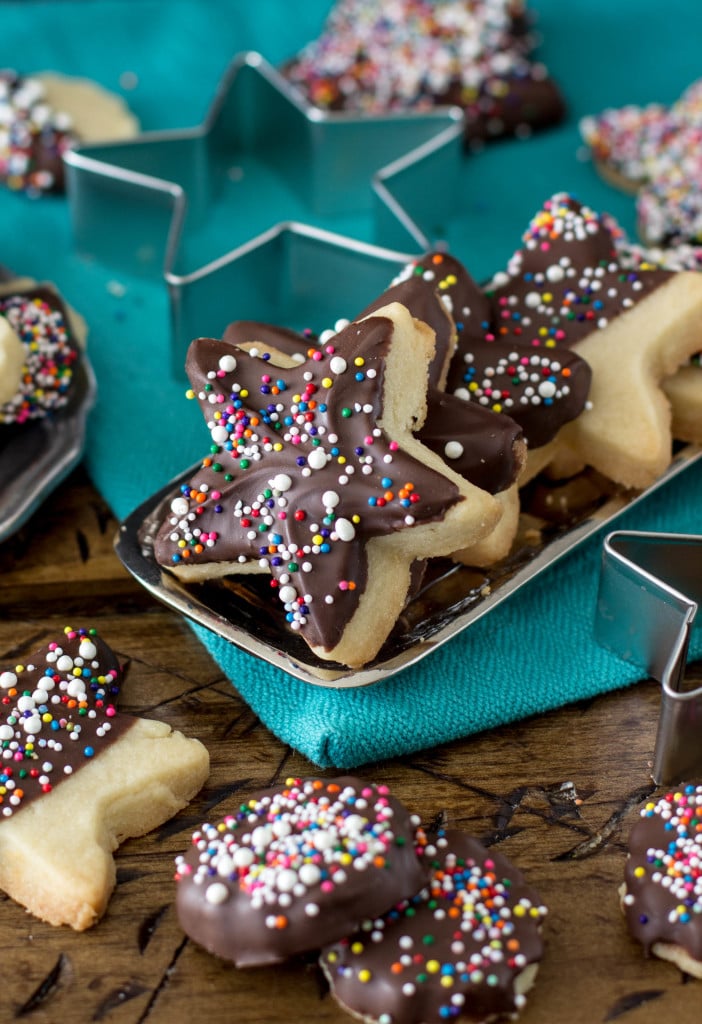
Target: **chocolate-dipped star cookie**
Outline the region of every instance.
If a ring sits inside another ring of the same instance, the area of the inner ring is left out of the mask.
[[[473,415],[488,414],[484,428],[489,429],[489,414],[506,415],[522,429],[528,447],[526,471],[519,475],[522,484],[550,461],[557,448],[559,431],[563,425],[578,416],[585,407],[591,379],[590,367],[575,353],[561,350],[555,353],[549,345],[524,342],[517,337],[503,340],[489,299],[460,262],[447,253],[430,253],[406,267],[398,278],[398,288],[411,284],[415,290],[420,286],[439,295],[456,328],[445,375],[447,401],[464,401],[474,409]]]
[[[426,418],[416,432],[417,438],[469,482],[496,496],[502,508],[500,520],[488,536],[464,552],[453,553],[452,557],[472,565],[486,566],[502,558],[510,549],[518,523],[519,501],[517,482],[526,460],[526,447],[521,430],[510,417],[492,413],[476,405],[471,405],[442,391],[432,381],[442,376],[441,365],[447,363],[455,336],[453,324],[437,296],[427,288],[417,287],[413,279],[390,289],[383,295],[400,302],[418,319],[435,328],[436,350],[430,365]],[[235,321],[227,326],[223,335],[225,341],[248,349],[254,347],[267,352],[282,366],[289,366],[315,351],[318,340],[311,336],[253,321]],[[378,301],[361,315],[360,319],[385,303]],[[327,341],[337,333],[328,329],[323,336]]]
[[[526,453],[522,430],[511,417],[495,413],[476,403],[470,405],[445,392],[446,374],[457,343],[457,329],[452,317],[451,287],[455,282],[454,269],[467,277],[467,272],[453,259],[441,253],[433,253],[419,263],[410,265],[395,282],[354,319],[362,320],[389,303],[397,302],[406,307],[414,318],[426,324],[434,331],[435,347],[428,371],[427,415],[417,432],[417,437],[453,469],[472,483],[492,494],[501,493],[517,481],[523,468]],[[252,321],[235,321],[226,327],[223,340],[244,347],[255,346],[269,351],[273,349],[294,360],[301,360],[320,339],[311,335]],[[329,329],[320,336],[324,341],[332,338],[337,332]],[[339,321],[342,328],[349,321]]]
[[[694,272],[677,272],[644,266],[634,269],[623,266],[605,218],[564,192],[547,200],[524,234],[522,247],[515,252],[504,273],[497,274],[486,289],[498,335],[504,341],[551,346],[556,354],[571,349],[588,363],[593,374],[587,410],[563,428],[562,439],[576,458],[626,487],[645,488],[654,482],[668,466],[672,452],[669,405],[661,383],[702,348],[702,275]]]
[[[397,303],[364,320],[353,323],[301,363],[287,369],[269,364],[275,361],[213,339],[198,339],[190,346],[186,368],[211,433],[214,450],[191,483],[176,496],[155,540],[156,561],[186,579],[195,580],[240,571],[256,559],[262,571],[269,571],[289,623],[320,657],[355,667],[371,661],[388,635],[403,607],[410,580],[410,565],[415,559],[445,554],[483,538],[495,525],[501,512],[495,499],[446,468],[445,464],[412,436],[426,413],[427,368],[434,348],[433,333]]]
[[[114,708],[123,673],[115,654],[93,629],[66,629],[61,637],[38,650],[26,661],[0,671],[0,888],[36,916],[55,925],[66,924],[80,931],[92,926],[103,913],[115,882],[114,850],[126,838],[145,834],[172,816],[192,798],[204,782],[210,765],[206,749],[197,741],[189,739],[159,721],[134,718]]]
[[[370,115],[401,109],[425,109],[448,104],[461,106],[465,113],[465,141],[471,147],[502,136],[522,137],[561,120],[566,106],[544,65],[531,59],[536,42],[530,14],[521,0],[397,0],[391,4],[376,0],[336,0],[320,34],[283,67],[283,73],[314,105],[327,110],[350,110]]]
[[[352,775],[333,778],[289,778],[278,786],[254,793],[220,821],[204,823],[193,835],[190,849],[176,859],[177,913],[184,932],[209,951],[242,967],[276,963],[343,937],[367,916],[374,917],[419,891],[427,880],[429,870],[418,854],[425,840],[418,820],[385,785],[367,782]]]
[[[554,438],[562,425],[578,415],[585,405],[590,379],[589,367],[575,354],[564,353],[564,358],[555,358],[552,349],[546,345],[528,344],[515,337],[507,344],[500,338],[490,300],[459,261],[447,253],[430,253],[420,260],[408,265],[401,276],[437,291],[456,326],[456,339],[450,356],[446,380],[446,391],[491,413],[505,414],[518,423],[524,432],[530,450],[536,449]]]

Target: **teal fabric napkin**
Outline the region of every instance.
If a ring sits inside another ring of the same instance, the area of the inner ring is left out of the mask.
[[[385,682],[355,690],[328,689],[299,681],[198,628],[198,635],[247,702],[274,733],[320,765],[346,768],[424,748],[632,683],[641,673],[595,645],[593,622],[602,535],[593,538],[425,660]],[[584,155],[576,125],[581,115],[624,103],[671,102],[699,75],[699,0],[679,0],[673,16],[655,0],[638,0],[636,8],[603,0],[532,0],[543,39],[541,53],[569,103],[569,117],[564,125],[524,142],[502,142],[465,159],[455,218],[443,227],[445,239],[478,279],[503,265],[531,216],[551,193],[565,188],[598,210],[608,210],[634,233],[634,201],[601,181]],[[68,203],[63,198],[32,199],[0,190],[1,262],[20,273],[53,281],[89,322],[89,356],[98,378],[99,398],[91,415],[85,461],[94,482],[120,519],[201,455],[209,442],[198,412],[184,397],[186,382],[170,372],[168,303],[165,286],[78,259],[73,247]],[[254,48],[276,65],[318,32],[331,0],[310,0],[293,6],[286,0],[139,0],[62,0],[10,3],[0,5],[0,64],[28,73],[48,69],[87,76],[124,95],[146,130],[197,125],[203,120],[222,74],[235,53]],[[702,467],[699,463],[618,520],[617,527],[698,533],[701,529]],[[231,215],[248,224],[250,238],[288,216],[288,210],[271,210],[268,223],[253,220],[246,208],[221,216],[221,254],[231,249]],[[373,241],[369,217],[347,211],[353,237]],[[702,656],[702,637],[694,635],[691,655]],[[311,218],[310,223],[333,229],[335,225]]]

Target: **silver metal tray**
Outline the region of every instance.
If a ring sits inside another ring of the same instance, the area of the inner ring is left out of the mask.
[[[297,678],[314,684],[333,687],[357,687],[377,682],[413,665],[472,624],[597,531],[610,524],[621,513],[702,459],[700,446],[689,445],[677,451],[669,468],[656,484],[643,492],[624,491],[588,470],[564,484],[537,478],[524,489],[519,533],[510,557],[488,570],[476,570],[439,559],[429,562],[421,585],[374,662],[357,671],[316,658],[302,639],[287,628],[275,602],[271,602],[268,574],[241,575],[198,584],[185,584],[157,564],[153,555],[153,540],[168,501],[179,484],[190,479],[197,467],[190,468],[137,508],[120,526],[115,539],[115,551],[125,566],[157,599],[220,636]]]
[[[71,396],[67,405],[43,418],[24,424],[0,425],[0,542],[13,534],[30,518],[49,495],[80,462],[85,448],[87,415],[95,400],[96,384],[92,368],[84,351],[77,362]]]

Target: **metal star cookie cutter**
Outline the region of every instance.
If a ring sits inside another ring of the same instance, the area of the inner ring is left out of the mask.
[[[685,668],[693,624],[702,596],[702,535],[672,534],[616,530],[604,539],[595,633],[597,641],[630,662],[640,665],[661,684],[662,700],[653,760],[652,777],[657,784],[677,783],[700,772],[702,768],[702,687],[685,689]]]
[[[80,255],[129,273],[164,280],[169,290],[174,364],[181,373],[184,354],[191,338],[203,333],[202,306],[189,296],[208,275],[218,274],[229,290],[218,295],[208,286],[208,296],[240,316],[238,301],[250,286],[250,276],[237,265],[282,228],[321,217],[346,227],[344,217],[368,216],[375,244],[393,247],[430,247],[423,227],[443,220],[458,182],[462,149],[463,113],[456,107],[364,117],[346,113],[325,113],[310,104],[257,52],[237,54],[224,74],[203,124],[195,127],[144,133],[129,141],[77,147],[65,156],[68,193],[75,244]],[[241,221],[250,221],[262,218],[264,229],[241,233]],[[394,193],[395,181],[403,198],[412,194],[412,218]],[[239,215],[224,224],[222,201],[226,199]]]

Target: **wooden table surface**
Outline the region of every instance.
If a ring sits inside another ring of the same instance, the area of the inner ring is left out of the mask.
[[[183,935],[174,912],[173,862],[203,819],[223,816],[239,795],[289,776],[316,772],[314,764],[275,738],[244,703],[182,619],[161,606],[127,574],[112,551],[117,522],[79,468],[20,532],[0,546],[0,667],[11,665],[69,626],[94,626],[129,666],[122,699],[123,710],[160,718],[207,744],[211,757],[211,778],[192,804],[154,834],[124,843],[116,853],[117,885],[104,918],[89,932],[46,926],[0,893],[0,928],[3,962],[0,1020],[50,1024],[104,1021],[113,1024],[172,1024],[218,1020],[243,1024],[352,1020],[332,1000],[313,958],[281,967],[239,971],[207,954]],[[627,933],[617,904],[628,832],[641,802],[656,791],[649,774],[659,703],[659,684],[646,680],[637,686],[472,738],[365,768],[358,773],[386,784],[427,822],[442,814],[448,824],[468,830],[518,863],[550,909],[545,926],[546,953],[521,1021],[525,1024],[696,1023],[702,1019],[702,987],[671,965],[645,957]]]

